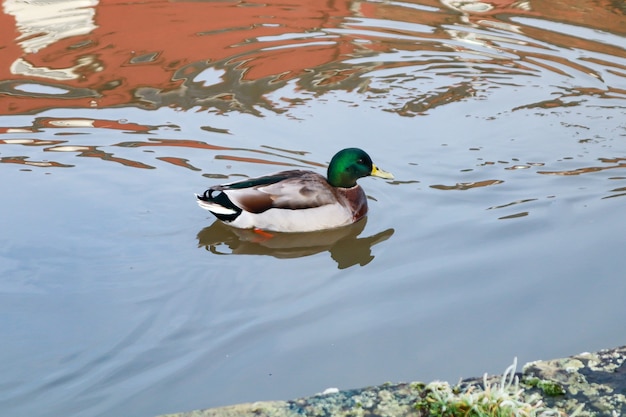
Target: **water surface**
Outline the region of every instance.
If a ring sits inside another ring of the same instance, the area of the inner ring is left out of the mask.
[[[308,2],[57,2],[53,5],[8,0],[0,12],[0,192],[3,197],[0,248],[1,375],[0,408],[8,415],[72,416],[151,415],[265,399],[285,399],[317,393],[329,387],[351,388],[391,381],[456,379],[501,371],[517,356],[520,362],[557,357],[623,344],[626,228],[623,217],[626,188],[626,12],[621,2],[509,1],[477,2],[420,1]],[[395,181],[366,178],[360,181],[371,200],[368,219],[344,230],[259,241],[249,233],[226,228],[196,206],[193,194],[215,184],[293,167],[322,171],[338,148],[364,147],[380,167],[395,173]]]

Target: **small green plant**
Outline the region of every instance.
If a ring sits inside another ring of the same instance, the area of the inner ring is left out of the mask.
[[[550,396],[557,396],[566,394],[564,388],[560,385],[558,383],[546,380],[542,380],[536,377],[525,379],[522,382],[526,385],[531,387],[535,387],[541,389],[545,395]]]
[[[486,373],[483,379],[483,388],[476,385],[471,385],[466,388],[452,387],[447,383],[436,381],[425,386],[426,396],[415,405],[417,409],[427,411],[429,416],[446,417],[563,417],[567,415],[556,409],[545,407],[539,394],[533,394],[524,398],[524,389],[520,387],[518,379],[515,375],[517,363],[516,357],[513,364],[506,369],[499,384],[489,382]],[[573,413],[570,417],[574,416],[583,408],[581,407]]]

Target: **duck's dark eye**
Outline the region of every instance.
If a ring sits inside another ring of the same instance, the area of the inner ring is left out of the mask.
[[[360,164],[364,164],[364,160],[361,158],[357,160],[357,163]]]

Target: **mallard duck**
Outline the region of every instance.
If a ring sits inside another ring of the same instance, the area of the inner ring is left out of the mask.
[[[327,178],[315,172],[303,170],[289,170],[263,176],[211,187],[201,195],[196,194],[197,201],[201,208],[208,210],[223,222],[232,226],[246,229],[250,228],[278,232],[307,232],[334,228],[354,223],[363,218],[367,212],[367,199],[363,190],[355,181],[369,175],[393,180],[393,175],[376,167],[367,153],[359,148],[347,148],[334,155],[328,167]]]

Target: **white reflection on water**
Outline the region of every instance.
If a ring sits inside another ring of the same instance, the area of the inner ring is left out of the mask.
[[[34,2],[15,0],[4,0],[3,5],[4,13],[14,16],[20,35],[17,39],[18,43],[26,53],[35,53],[49,45],[63,39],[87,34],[97,27],[94,22],[95,11],[94,6],[98,4],[98,0],[81,0],[46,2]]]

